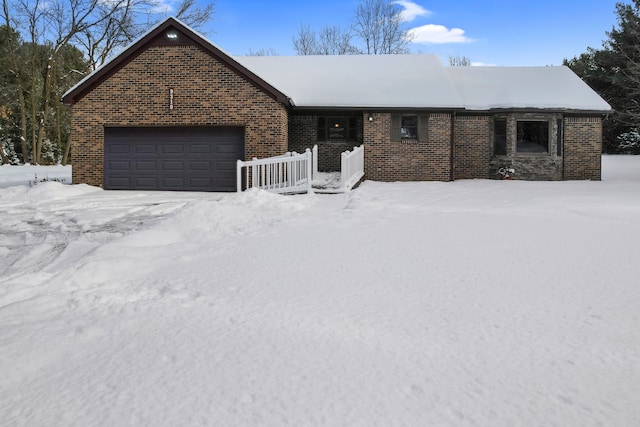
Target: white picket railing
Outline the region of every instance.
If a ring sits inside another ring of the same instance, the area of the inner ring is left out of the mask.
[[[317,156],[317,147],[314,147],[314,152],[307,148],[303,154],[288,152],[281,156],[272,157],[263,159],[254,159],[250,161],[237,160],[237,192],[242,191],[242,180],[243,176],[242,169],[245,168],[244,178],[246,188],[258,188],[277,193],[291,193],[312,192],[312,179],[315,167],[313,158]]]
[[[346,151],[341,154],[341,186],[344,191],[350,191],[353,186],[364,176],[364,146],[362,145],[358,147],[354,147],[352,151]]]
[[[312,178],[317,176],[318,172],[318,146],[317,144],[313,146],[312,151]]]

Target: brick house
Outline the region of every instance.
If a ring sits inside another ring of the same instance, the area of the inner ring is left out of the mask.
[[[339,170],[339,153],[364,143],[366,179],[388,181],[439,180],[474,178],[495,178],[498,167],[514,167],[518,179],[560,180],[565,179],[600,179],[600,165],[602,117],[611,107],[566,67],[444,67],[434,55],[379,55],[288,57],[232,57],[180,22],[169,17],[104,66],[85,78],[63,95],[63,102],[72,106],[71,136],[74,161],[73,182],[97,185],[109,189],[139,189],[229,191],[235,190],[235,160],[279,155],[289,150],[299,151],[318,143],[320,170]]]

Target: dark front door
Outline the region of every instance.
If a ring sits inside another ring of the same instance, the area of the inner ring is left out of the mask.
[[[236,191],[236,160],[244,160],[244,127],[134,127],[132,128],[105,128],[104,163],[104,189],[141,190],[217,191]]]

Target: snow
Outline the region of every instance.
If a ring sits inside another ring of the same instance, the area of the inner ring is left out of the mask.
[[[598,112],[609,112],[612,108],[567,67],[443,67],[437,55],[377,55],[263,56],[233,57],[241,64],[290,97],[297,107],[410,108],[448,108],[472,110],[509,109],[513,108],[567,110]]]
[[[462,180],[453,182],[384,183],[368,181],[348,194],[281,196],[256,190],[238,194],[117,191],[51,182],[0,189],[0,417],[3,425],[127,426],[195,426],[206,425],[261,426],[542,425],[555,426],[640,425],[640,299],[638,249],[640,238],[640,156],[604,156],[602,182],[545,182]],[[14,171],[2,166],[0,176]]]
[[[567,66],[550,66],[548,67],[447,67],[446,69],[457,89],[466,108],[470,110],[483,110],[516,108],[591,111],[606,112],[611,111],[610,105],[591,89],[574,73]]]
[[[413,54],[404,55],[347,55],[259,56],[233,57],[242,65],[291,98],[295,106],[301,108],[307,107],[376,108],[386,107],[403,108],[464,108],[460,97],[437,55]]]
[[[31,185],[40,181],[54,181],[71,184],[71,166],[53,166],[25,165],[15,166],[6,164],[0,166],[0,188],[4,188],[17,185]]]

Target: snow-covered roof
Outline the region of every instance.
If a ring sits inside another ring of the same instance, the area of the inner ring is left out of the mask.
[[[466,109],[473,110],[508,109],[520,108],[525,109],[550,109],[606,112],[611,110],[610,105],[606,102],[574,73],[568,68],[564,66],[550,66],[548,67],[447,67],[446,69],[457,89]]]
[[[573,111],[609,112],[612,108],[567,67],[444,67],[436,55],[413,54],[407,55],[236,56],[232,56],[175,18],[169,18],[154,27],[127,47],[122,53],[80,81],[63,95],[63,102],[71,103],[124,64],[151,40],[170,27],[177,28],[198,45],[280,102],[291,103],[298,108],[350,108],[447,109],[485,110],[498,109],[547,109]]]
[[[353,55],[327,56],[258,56],[234,57],[234,59],[273,86],[290,97],[296,107],[327,107],[342,108],[347,107],[386,108],[463,108],[463,104],[453,83],[436,55]]]

